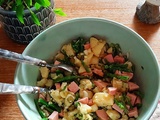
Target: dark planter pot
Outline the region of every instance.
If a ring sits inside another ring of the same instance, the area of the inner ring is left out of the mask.
[[[42,8],[38,10],[35,10],[35,7],[31,8],[33,11],[38,17],[41,23],[41,26],[34,24],[31,18],[29,10],[25,10],[24,13],[25,14],[24,17],[25,24],[21,24],[17,18],[16,15],[15,11],[7,11],[3,9],[0,6],[0,21],[4,29],[4,30],[11,39],[16,42],[23,44],[28,44],[39,34],[44,30],[55,23],[55,15],[52,9],[53,9],[54,8],[54,2],[51,0],[51,9],[46,8]]]

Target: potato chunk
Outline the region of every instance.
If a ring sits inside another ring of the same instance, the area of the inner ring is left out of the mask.
[[[85,65],[89,65],[91,60],[93,56],[93,53],[92,52],[90,53],[89,54],[85,56],[84,62],[87,64]]]
[[[42,78],[48,78],[49,70],[47,67],[40,67],[40,71]]]
[[[106,41],[98,40],[96,38],[92,37],[90,38],[91,48],[95,56],[99,57],[100,54],[103,48],[106,43]]]
[[[90,62],[90,64],[98,64],[99,62],[99,58],[95,56],[93,56]]]
[[[114,120],[118,120],[120,118],[120,114],[115,110],[109,109],[111,110],[107,110],[106,112],[111,119]]]
[[[90,41],[91,48],[94,48],[98,43],[99,42],[96,38],[92,37],[91,36]]]
[[[47,82],[47,79],[45,78],[43,78],[39,81],[37,81],[37,86],[42,87],[44,87]]]
[[[64,50],[66,52],[67,56],[74,56],[75,54],[75,52],[72,47],[71,44],[66,44],[68,45],[64,45],[62,48],[62,50]]]
[[[109,93],[97,92],[99,93],[95,93],[95,95],[93,97],[93,103],[97,104],[97,106],[102,107],[110,105],[113,105],[114,101],[114,97],[113,96],[108,94]]]

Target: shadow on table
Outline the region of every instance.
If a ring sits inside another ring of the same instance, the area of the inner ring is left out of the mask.
[[[157,34],[160,26],[160,23],[154,24],[147,24],[142,22],[138,19],[136,13],[133,18],[133,28],[131,29],[133,29],[139,34],[140,34],[148,43],[150,39],[153,35]],[[159,35],[160,37],[160,34]]]

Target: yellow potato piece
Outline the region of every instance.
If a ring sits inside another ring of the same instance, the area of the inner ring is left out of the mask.
[[[49,70],[47,67],[40,67],[40,71],[42,78],[48,78]]]
[[[92,37],[91,36],[90,41],[91,48],[95,47],[98,43],[99,42],[96,38]]]
[[[45,78],[41,79],[41,80],[37,82],[37,86],[42,87],[44,87],[47,82],[47,80],[48,79]]]
[[[99,57],[100,54],[103,48],[106,43],[106,41],[101,41],[103,42],[99,41],[96,46],[92,48],[92,50],[95,56]]]
[[[64,45],[62,48],[62,50],[64,50],[66,52],[67,56],[74,56],[75,54],[75,53],[71,45],[72,44],[66,44],[68,45]]]
[[[53,81],[54,80],[50,79],[46,81],[48,82],[45,83],[45,86],[51,88],[53,85]]]
[[[106,112],[111,119],[113,120],[117,120],[121,117],[119,113],[115,110],[109,109],[111,110],[107,110]]]
[[[102,107],[108,106],[109,105],[113,105],[114,101],[114,97],[113,96],[108,94],[109,93],[101,92],[97,92],[99,93],[95,93],[95,95],[93,97],[93,103],[97,104],[97,106]]]
[[[83,65],[81,65],[78,71],[79,74],[86,72],[85,67],[84,69]]]
[[[93,56],[93,53],[92,52],[90,53],[85,57],[84,61],[86,65],[89,65],[91,60]]]
[[[99,58],[95,56],[94,55],[91,59],[90,64],[98,64],[99,62]]]
[[[80,60],[75,56],[74,59],[74,64],[79,67],[82,65]]]

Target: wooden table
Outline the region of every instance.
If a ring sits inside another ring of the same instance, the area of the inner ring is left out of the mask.
[[[131,28],[141,35],[149,44],[152,49],[157,57],[157,58],[160,63],[160,28],[159,30],[160,24],[151,25],[145,24],[139,21],[135,15],[136,7],[138,4],[140,0],[55,0],[56,9],[57,8],[61,8],[67,13],[67,17],[61,17],[57,16],[56,21],[57,23],[66,20],[73,18],[80,17],[100,17],[116,21],[121,23]],[[22,120],[24,119],[17,105],[15,96],[13,95],[0,95],[0,120]],[[3,60],[5,59],[0,59],[0,82],[13,83],[14,79],[14,74],[17,63],[11,61]],[[22,45],[17,43],[14,43],[4,32],[0,26],[0,48],[6,49],[17,52],[21,53],[25,49],[26,45]]]

